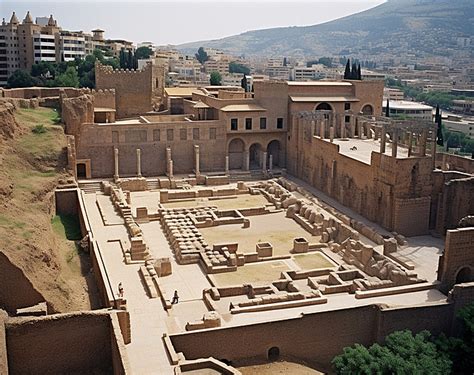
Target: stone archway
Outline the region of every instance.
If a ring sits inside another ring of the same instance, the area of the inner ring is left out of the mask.
[[[262,147],[259,143],[255,143],[250,146],[249,151],[249,168],[252,169],[257,169],[261,168],[262,164],[262,155],[263,151]]]
[[[328,111],[333,111],[333,110],[332,106],[328,103],[326,102],[322,102],[316,106],[315,111],[327,110]]]
[[[457,274],[456,275],[456,284],[469,282],[474,281],[474,273],[469,266],[465,266],[458,270]]]
[[[244,157],[245,145],[242,139],[238,138],[233,138],[230,142],[228,146],[229,165],[229,169],[242,169],[244,165]]]
[[[367,104],[363,106],[361,110],[362,114],[366,116],[370,116],[374,115],[374,109],[372,105],[371,104]]]
[[[282,167],[283,165],[283,160],[280,160],[281,150],[281,145],[280,141],[276,140],[273,140],[267,144],[267,156],[268,154],[267,166],[269,166],[269,162],[270,154],[272,157],[272,166]]]

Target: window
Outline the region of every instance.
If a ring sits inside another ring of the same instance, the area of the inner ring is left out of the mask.
[[[245,121],[245,129],[247,130],[251,130],[252,128],[252,118],[246,118]]]
[[[351,118],[350,116],[345,116],[345,122],[348,123],[350,122]]]
[[[216,139],[216,128],[210,128],[209,131],[209,139],[214,140]]]
[[[283,129],[283,118],[277,118],[277,129]]]
[[[264,117],[261,117],[260,120],[260,129],[266,129],[266,120],[268,120]]]
[[[234,118],[232,119],[231,120],[231,130],[234,131],[238,130],[238,119]]]
[[[182,128],[181,130],[180,128],[180,140],[187,140],[187,130],[186,128]]]
[[[199,140],[200,138],[200,129],[198,128],[193,128],[193,140]]]
[[[160,141],[160,129],[154,129],[153,132],[153,141]]]
[[[174,133],[173,129],[167,129],[167,141],[173,141],[174,139]]]
[[[351,108],[351,104],[349,103],[345,103],[344,106],[344,110],[350,110]]]

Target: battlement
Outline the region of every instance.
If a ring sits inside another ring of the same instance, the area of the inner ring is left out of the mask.
[[[121,75],[140,74],[147,73],[151,71],[152,65],[150,64],[145,65],[142,69],[122,69],[124,68],[115,69],[111,66],[107,65],[104,65],[97,61],[96,60],[95,67],[96,74],[98,73],[108,75]]]

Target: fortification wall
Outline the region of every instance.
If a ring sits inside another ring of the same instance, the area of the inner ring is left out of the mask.
[[[147,176],[154,176],[166,174],[166,148],[171,146],[174,173],[191,173],[194,168],[194,145],[200,145],[200,171],[213,171],[224,170],[225,166],[226,144],[226,132],[224,126],[219,121],[202,121],[198,122],[180,121],[181,122],[158,123],[127,125],[102,125],[86,124],[82,127],[80,141],[77,147],[77,159],[90,159],[92,177],[110,177],[114,175],[114,147],[119,149],[119,176],[131,176],[136,175],[136,149],[141,148],[141,157],[142,175]]]
[[[154,90],[153,69],[151,65],[147,65],[141,70],[113,70],[111,66],[106,66],[96,63],[95,69],[96,89],[100,90],[111,89],[115,89],[116,100],[115,100],[117,112],[116,111],[117,118],[122,118],[145,113],[153,109],[153,104],[152,99]]]
[[[53,315],[39,318],[12,318],[7,321],[6,330],[9,369],[11,374],[25,374],[29,373],[44,374],[77,373],[114,373],[114,368],[112,357],[112,337],[111,318],[108,312],[82,312],[78,313]]]
[[[113,89],[105,89],[103,90],[91,90],[91,95],[93,96],[94,108],[108,108],[115,109],[116,107],[116,101],[115,90]]]
[[[7,317],[7,315],[4,311],[0,309],[0,374],[8,375],[8,360],[7,356],[6,337],[6,330],[5,325]]]
[[[474,159],[451,154],[441,153],[436,154],[436,167],[446,171],[448,170],[457,171],[472,174],[474,174]]]
[[[77,97],[63,97],[61,103],[61,113],[62,119],[65,125],[65,133],[69,135],[74,135],[76,138],[76,145],[80,136],[80,128],[83,123],[90,123],[94,121],[94,112],[93,97],[88,94]]]
[[[1,96],[7,98],[19,98],[23,99],[40,98],[45,98],[58,97],[62,94],[66,94],[68,97],[72,97],[81,95],[83,89],[79,89],[71,87],[56,87],[52,88],[46,87],[30,87],[26,88],[3,89]]]
[[[6,310],[9,314],[14,314],[18,308],[22,308],[34,305],[45,301],[45,299],[38,290],[36,290],[30,281],[21,269],[14,265],[4,253],[0,251],[0,308]]]
[[[342,348],[358,343],[366,346],[381,340],[388,334],[396,330],[407,329],[417,332],[427,328],[436,334],[443,332],[451,334],[451,325],[454,318],[454,304],[442,303],[441,304],[398,308],[390,308],[374,305],[302,315],[300,318],[236,327],[223,328],[172,335],[170,337],[176,351],[183,352],[187,359],[212,356],[216,358],[237,362],[252,357],[264,362],[267,358],[268,349],[278,346],[281,356],[292,356],[312,363],[316,362],[329,369],[332,358],[342,352]]]

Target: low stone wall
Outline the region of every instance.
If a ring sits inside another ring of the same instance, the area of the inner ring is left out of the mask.
[[[5,325],[7,317],[7,314],[2,310],[0,310],[0,374],[8,375],[8,362],[7,357],[6,336],[6,330]]]
[[[114,333],[109,312],[101,311],[97,312],[84,312],[68,314],[61,314],[37,318],[12,318],[7,321],[6,332],[9,370],[11,374],[22,374],[33,373],[37,374],[88,373],[102,374],[119,373],[125,373],[122,361],[116,356],[115,367],[112,356],[113,346],[117,346],[117,338]]]
[[[426,328],[436,334],[442,332],[450,334],[454,311],[453,305],[448,303],[432,305],[397,308],[388,308],[378,305],[374,305],[302,315],[298,318],[236,327],[219,328],[194,332],[182,333],[169,336],[177,353],[182,351],[187,359],[205,358],[210,356],[229,361],[235,365],[247,358],[253,357],[258,361],[266,362],[269,349],[278,346],[281,356],[290,356],[311,362],[317,362],[329,369],[332,358],[342,352],[342,348],[358,343],[366,346],[381,340],[388,334],[396,330],[409,329],[418,332]]]

